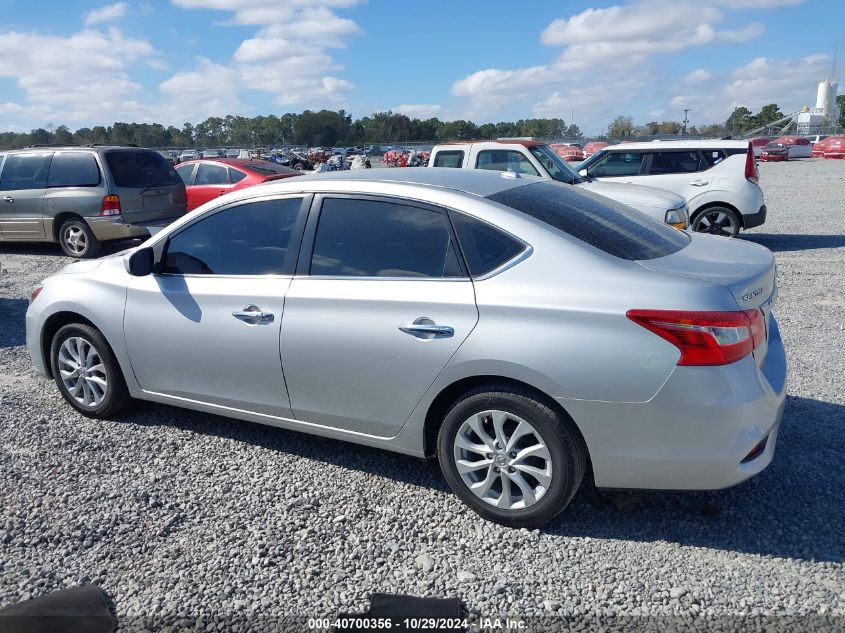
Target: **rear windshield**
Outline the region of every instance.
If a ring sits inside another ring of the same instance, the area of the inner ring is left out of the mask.
[[[104,154],[116,187],[137,188],[184,184],[169,161],[156,152],[141,150],[113,150]]]
[[[627,260],[646,260],[666,256],[681,250],[689,243],[689,237],[684,233],[629,207],[589,192],[575,191],[563,185],[546,182],[527,185],[510,189],[488,196],[490,200],[524,213],[609,254]]]
[[[289,173],[293,170],[287,167],[282,166],[267,160],[266,162],[258,162],[250,163],[241,166],[243,167],[257,173],[265,175],[271,175]]]

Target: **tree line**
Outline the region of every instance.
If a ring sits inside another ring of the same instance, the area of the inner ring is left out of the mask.
[[[10,132],[0,133],[0,149],[14,149],[32,145],[97,144],[133,144],[144,147],[267,147],[287,145],[318,146],[352,146],[381,143],[485,139],[519,136],[578,139],[583,136],[578,126],[557,118],[536,118],[478,125],[468,120],[442,121],[437,118],[420,119],[393,112],[380,112],[354,120],[346,111],[306,111],[298,113],[249,117],[240,116],[210,117],[199,124],[184,123],[182,128],[154,123],[134,123],[116,122],[109,126],[82,127],[72,132],[66,125],[34,129],[28,133]]]

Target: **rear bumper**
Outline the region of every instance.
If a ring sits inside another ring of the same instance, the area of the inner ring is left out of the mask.
[[[146,238],[150,237],[149,227],[161,227],[166,226],[182,216],[159,219],[149,222],[126,223],[121,215],[110,217],[89,217],[85,220],[97,239],[101,241],[108,241],[135,238]]]
[[[760,226],[766,222],[767,208],[765,204],[762,204],[757,213],[743,215],[743,220],[744,228],[747,229]]]
[[[593,467],[597,487],[643,489],[710,490],[726,488],[740,483],[764,470],[772,460],[785,401],[786,359],[777,324],[772,316],[766,361],[761,369],[751,356],[724,367],[677,367],[655,397],[646,403],[612,403],[558,400],[577,423],[587,444]],[[765,439],[765,448],[746,461],[749,454]]]

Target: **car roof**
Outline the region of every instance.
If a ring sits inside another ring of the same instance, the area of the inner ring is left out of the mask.
[[[357,182],[362,183],[390,183],[414,185],[449,189],[484,197],[521,186],[538,182],[544,182],[541,178],[508,172],[447,168],[419,167],[417,168],[381,168],[328,172],[266,183],[259,186],[283,189],[295,188],[318,191],[321,183]]]
[[[662,151],[675,149],[679,150],[690,149],[747,149],[749,140],[733,140],[711,139],[709,140],[694,140],[660,141],[642,142],[622,143],[608,146],[601,149],[604,151],[620,151],[643,150]]]
[[[454,141],[439,143],[435,146],[437,147],[455,145],[461,145],[482,144],[480,143],[492,144],[521,145],[527,147],[532,147],[546,144],[544,141],[535,139],[489,139],[485,140],[480,140]]]

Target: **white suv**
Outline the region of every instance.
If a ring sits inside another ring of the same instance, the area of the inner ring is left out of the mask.
[[[501,139],[496,141],[459,142],[437,145],[432,150],[428,167],[439,167],[493,170],[528,175],[572,185],[627,205],[652,217],[679,229],[687,229],[689,222],[687,208],[683,199],[672,192],[649,187],[606,183],[579,176],[559,155],[543,142],[535,139]]]
[[[674,192],[683,197],[688,205],[692,231],[735,237],[742,230],[762,225],[766,218],[766,208],[758,181],[757,167],[752,148],[748,141],[716,140],[627,143],[605,147],[579,165],[579,175],[604,181],[653,186]]]

